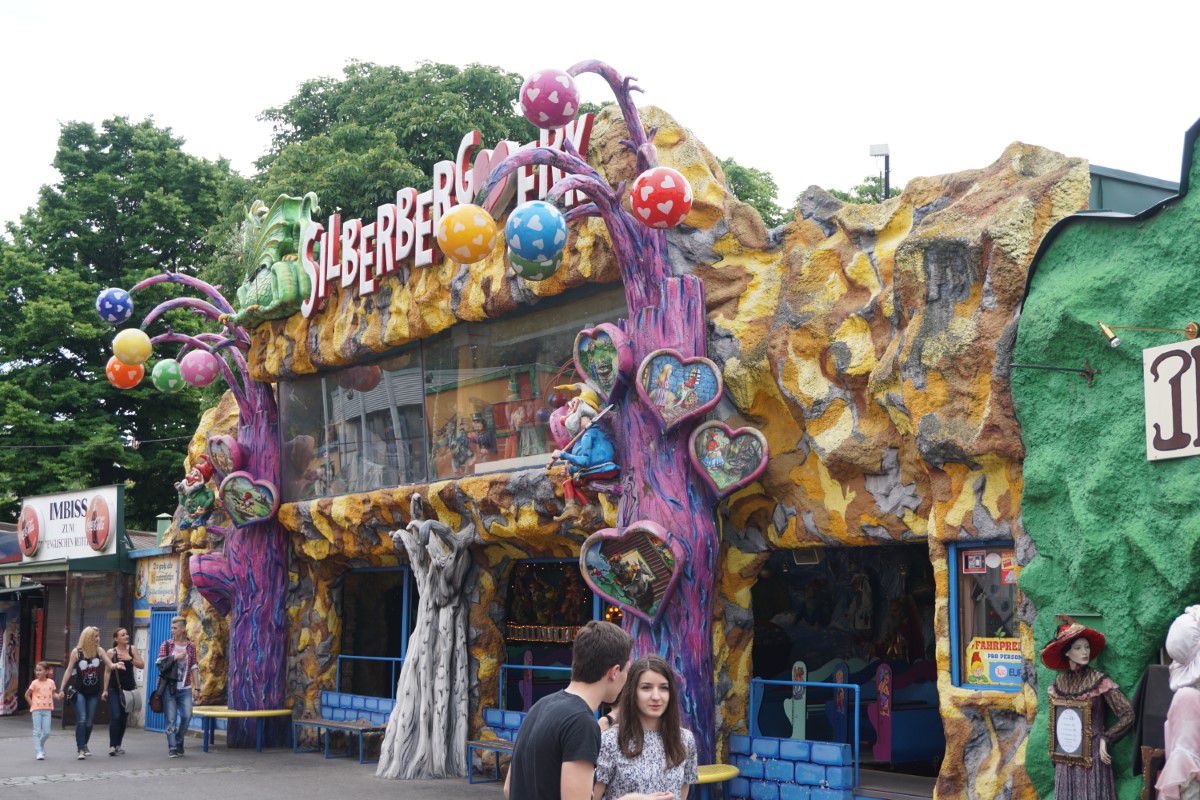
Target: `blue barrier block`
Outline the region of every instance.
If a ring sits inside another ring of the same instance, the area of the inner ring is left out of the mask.
[[[850,789],[854,788],[854,779],[853,768],[848,766],[828,766],[826,769],[826,780],[828,787],[836,789]]]
[[[379,711],[382,700],[381,698],[371,697],[367,697],[365,700],[365,709],[371,711]]]
[[[779,753],[779,739],[763,737],[755,737],[752,741],[751,749],[754,754],[760,757],[778,757]]]
[[[812,800],[853,800],[853,793],[849,790],[842,789],[812,788],[810,796]]]
[[[798,783],[813,786],[819,786],[825,781],[825,767],[821,765],[815,764],[808,762],[796,762],[794,771],[795,773],[795,781]]]
[[[334,708],[330,705],[322,704],[320,707],[320,716],[325,719],[333,719],[332,715]]]
[[[780,796],[781,800],[810,800],[810,787],[789,783],[780,785]]]
[[[748,778],[756,778],[761,779],[764,775],[764,762],[760,759],[752,759],[743,757],[738,765],[741,776]]]
[[[320,694],[320,704],[323,706],[327,705],[331,706],[334,704],[332,698],[335,693],[328,690],[322,690]]]
[[[492,727],[503,724],[504,714],[501,710],[493,708],[484,708],[484,718],[485,724]]]
[[[809,741],[788,739],[780,741],[779,757],[786,760],[795,761],[809,761],[811,758],[811,744]]]
[[[752,800],[779,800],[780,796],[778,784],[766,781],[756,780],[751,781],[751,795]]]
[[[396,702],[392,699],[379,698],[378,701],[378,706],[380,711],[390,715]]]
[[[522,716],[520,712],[506,711],[504,714],[504,726],[511,728],[518,728],[522,721]]]
[[[365,709],[367,706],[367,700],[369,699],[364,696],[358,696],[356,695],[351,697],[351,707],[354,709]]]
[[[744,778],[739,777],[731,780],[729,784],[730,794],[733,800],[746,800],[749,796],[750,790],[748,781]]]
[[[765,769],[765,779],[782,782],[790,782],[793,780],[794,772],[793,762],[777,759],[770,758],[764,759]]]
[[[820,764],[838,766],[853,764],[851,749],[848,744],[841,743],[813,742],[811,748],[813,761]]]
[[[729,739],[731,753],[745,755],[750,755],[750,745],[751,741],[749,735],[737,734],[732,734]]]

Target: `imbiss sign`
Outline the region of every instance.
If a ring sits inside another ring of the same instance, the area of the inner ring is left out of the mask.
[[[1200,340],[1185,341],[1142,350],[1145,406],[1145,422],[1147,457],[1152,461],[1200,454]]]
[[[24,498],[18,521],[18,543],[25,562],[47,561],[68,558],[78,558],[115,553],[122,498],[118,487],[109,486],[68,493]]]

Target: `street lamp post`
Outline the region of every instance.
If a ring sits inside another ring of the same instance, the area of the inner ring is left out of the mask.
[[[883,182],[881,202],[886,200],[890,195],[890,154],[888,144],[876,144],[870,146],[870,155],[873,157],[882,157],[884,161]]]

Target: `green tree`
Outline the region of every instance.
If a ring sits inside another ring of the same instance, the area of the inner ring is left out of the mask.
[[[831,195],[847,203],[859,204],[876,203],[881,202],[883,191],[881,176],[866,176],[861,183],[846,191],[834,189],[828,190]],[[901,194],[901,189],[891,185],[888,194],[888,198],[895,197]]]
[[[741,165],[732,158],[719,161],[725,175],[727,188],[737,198],[758,210],[768,228],[776,227],[787,220],[791,215],[777,204],[778,187],[772,175],[767,171]]]
[[[217,221],[220,189],[229,178],[228,164],[207,161],[182,152],[182,140],[148,120],[136,123],[113,117],[99,127],[77,121],[63,125],[54,161],[60,180],[41,189],[37,204],[6,230],[11,241],[0,243],[0,468],[5,484],[0,500],[0,517],[13,518],[19,496],[122,482],[128,487],[126,510],[128,525],[148,529],[157,513],[173,508],[183,449],[197,422],[200,405],[194,390],[164,396],[147,381],[130,391],[119,391],[109,384],[104,373],[116,329],[99,319],[93,304],[100,289],[112,286],[126,288],[164,268],[189,273],[210,258],[212,248],[203,241],[206,229]],[[156,287],[135,298],[143,313],[170,291]],[[180,332],[199,329],[188,313],[176,312],[171,324]],[[157,348],[156,357],[175,355],[166,348]]]
[[[537,139],[537,130],[518,113],[514,103],[523,77],[479,64],[464,68],[443,64],[424,64],[412,70],[355,61],[346,66],[342,79],[323,78],[307,81],[285,105],[266,110],[261,118],[271,123],[274,131],[269,151],[256,163],[261,172],[259,188],[266,203],[281,193],[298,195],[308,191],[318,192],[323,210],[342,210],[351,214],[372,216],[373,208],[393,198],[397,189],[410,186],[422,190],[430,188],[433,163],[454,157],[463,134],[478,128],[487,147],[504,138],[523,143]]]

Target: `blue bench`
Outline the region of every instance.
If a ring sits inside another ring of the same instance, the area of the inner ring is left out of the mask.
[[[500,778],[500,755],[505,754],[511,755],[519,728],[526,716],[526,712],[510,711],[493,708],[484,708],[483,713],[485,726],[491,729],[495,735],[495,739],[472,740],[467,742],[468,770],[469,783],[481,783],[498,782]],[[476,752],[495,752],[495,777],[483,780],[475,780],[474,760]]]
[[[350,694],[333,691],[321,691],[320,718],[298,719],[293,721],[293,752],[319,752],[320,748],[299,749],[299,728],[314,728],[324,741],[323,751],[325,758],[349,757],[349,755],[332,755],[330,751],[330,733],[336,730],[357,738],[359,764],[364,763],[364,736],[384,734],[394,703],[394,699]]]

